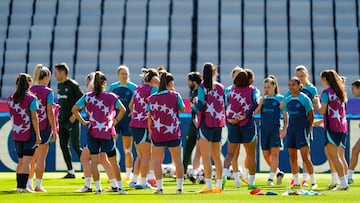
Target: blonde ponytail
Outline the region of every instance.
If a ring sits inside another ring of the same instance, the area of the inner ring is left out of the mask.
[[[33,83],[35,84],[39,84],[39,81],[40,73],[42,69],[43,65],[41,64],[37,64],[35,67],[35,68],[33,72]]]

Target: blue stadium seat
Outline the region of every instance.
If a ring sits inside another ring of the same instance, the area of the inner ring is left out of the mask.
[[[70,67],[69,76],[72,76],[73,71],[74,57],[74,50],[54,50],[52,54],[53,60],[52,59],[53,65],[54,65],[58,63],[64,62]]]
[[[104,1],[104,14],[106,15],[110,14],[111,15],[119,15],[123,16],[124,10],[124,0],[108,0]]]
[[[91,16],[81,15],[80,18],[80,25],[83,26],[90,26],[99,27],[100,25],[100,18],[102,17],[95,15],[97,16]]]
[[[29,61],[27,65],[28,70],[31,74],[37,64],[43,64],[45,66],[49,67],[50,63],[50,52],[42,51],[30,51],[29,54]]]
[[[75,50],[75,38],[55,38],[54,41],[54,51],[64,51],[69,50],[70,52]]]
[[[120,55],[122,40],[118,38],[106,38],[101,41],[101,51],[110,51],[115,52]]]
[[[6,51],[5,53],[4,74],[13,73],[25,72],[26,68],[26,62],[25,64],[26,58],[26,51],[22,51],[19,50],[15,51]]]
[[[13,0],[12,5],[12,15],[15,16],[21,15],[30,16],[32,15],[33,2],[35,1],[31,0]]]
[[[80,10],[81,17],[82,16],[100,16],[101,14],[101,0],[93,0],[89,1],[81,1]]]
[[[0,16],[8,16],[10,12],[10,0],[4,0],[0,1]],[[0,22],[0,24],[1,26],[2,24]],[[1,22],[1,19],[0,21]]]
[[[50,41],[52,39],[52,35],[53,27],[52,25],[35,25],[31,26],[31,38],[44,39],[46,39]]]
[[[61,0],[62,1],[59,1],[58,12],[61,16],[62,15],[64,14],[77,16],[79,11],[79,0]]]
[[[100,51],[99,54],[99,66],[101,71],[106,70],[113,69],[119,65],[120,63],[120,52],[110,51]]]
[[[27,46],[28,39],[24,38],[9,38],[7,39],[6,40],[6,51],[13,51],[22,50],[26,50]]]
[[[27,25],[11,25],[7,28],[9,29],[9,33],[8,37],[11,38],[17,38],[28,39],[29,37],[29,28],[31,28]]]
[[[75,25],[73,26],[70,25],[66,26],[62,26],[58,25],[56,26],[55,27],[55,39],[58,38],[69,38],[67,39],[75,38],[75,34],[76,30],[77,29]]]
[[[54,14],[36,14],[32,17],[34,17],[33,24],[34,25],[48,25],[53,27],[54,25]]]
[[[98,54],[97,50],[78,50],[76,54],[77,59],[76,62],[76,66],[83,64],[92,64],[92,66],[96,67],[97,63],[97,54]]]
[[[193,1],[191,0],[184,0],[180,1],[173,1],[173,15],[182,16],[192,16],[193,10]]]
[[[44,38],[31,38],[29,41],[29,52],[36,51],[41,51],[49,53],[51,52],[50,47],[51,40]]]
[[[40,14],[43,15],[45,14],[54,16],[54,15],[56,12],[56,0],[36,0],[35,10],[35,14],[38,15]]]
[[[78,41],[78,46],[77,44],[78,51],[98,51],[99,47],[99,42],[98,38],[79,38]]]
[[[102,26],[105,27],[113,27],[118,28],[122,30],[123,26],[123,15],[121,14],[104,14],[103,17],[103,22]]]
[[[70,26],[74,27],[77,26],[77,20],[78,16],[77,15],[69,14],[58,14],[56,20],[56,25],[59,26]]]
[[[80,25],[78,28],[78,37],[79,39],[83,38],[98,39],[99,37],[100,27],[96,25]]]

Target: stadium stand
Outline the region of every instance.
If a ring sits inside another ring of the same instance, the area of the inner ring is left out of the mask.
[[[20,72],[27,72],[31,74],[35,65],[41,63],[52,69],[55,63],[66,62],[70,67],[70,76],[75,79],[84,87],[83,79],[89,71],[102,70],[109,78],[110,82],[117,80],[116,69],[120,64],[126,64],[130,69],[132,82],[141,83],[139,75],[142,67],[155,67],[163,65],[176,76],[176,89],[186,98],[189,92],[186,81],[187,73],[191,71],[202,71],[203,63],[209,61],[219,66],[219,79],[226,86],[232,84],[229,73],[237,65],[252,69],[255,73],[255,85],[261,88],[263,78],[271,73],[278,77],[281,92],[287,91],[287,80],[293,75],[296,65],[303,64],[309,69],[312,83],[320,87],[319,74],[322,70],[331,68],[336,70],[347,78],[347,84],[359,78],[359,36],[360,4],[359,0],[336,0],[332,1],[318,0],[274,0],[270,1],[256,0],[251,1],[239,0],[67,0],[1,0],[0,5],[0,96],[5,99],[12,90],[16,74]],[[56,82],[54,78],[50,86],[56,90]]]

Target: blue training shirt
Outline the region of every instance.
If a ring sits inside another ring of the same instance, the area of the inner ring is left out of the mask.
[[[301,91],[298,97],[294,97],[291,95],[285,98],[285,100],[284,111],[288,112],[289,120],[288,130],[292,131],[295,130],[301,130],[308,127],[308,112],[313,110],[312,102],[309,97],[304,94]]]
[[[119,98],[121,102],[125,107],[126,108],[126,112],[123,118],[120,122],[130,122],[131,118],[131,117],[128,116],[130,112],[129,107],[128,107],[135,90],[137,86],[136,84],[130,81],[128,82],[124,85],[121,84],[120,81],[119,81],[112,83],[109,87],[109,92],[112,92],[119,96]]]
[[[261,110],[261,128],[264,130],[276,130],[280,129],[280,118],[282,110],[281,108],[280,110],[280,105],[283,99],[284,99],[284,95],[277,94],[273,96],[267,96],[267,94],[264,98],[263,103]]]
[[[303,93],[310,98],[311,101],[317,94],[318,96],[318,92],[315,86],[311,84],[308,84],[304,86],[301,91]],[[290,91],[288,90],[286,94],[285,93],[285,98],[291,95]]]

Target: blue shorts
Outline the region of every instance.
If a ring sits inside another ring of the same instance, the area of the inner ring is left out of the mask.
[[[45,129],[41,131],[40,130],[41,144],[49,144],[51,141],[53,136],[52,135],[50,124],[48,123]]]
[[[116,132],[118,135],[125,136],[131,136],[129,129],[129,122],[126,122],[125,120],[125,122],[121,120],[115,127]]]
[[[38,145],[36,143],[36,139],[35,134],[36,133],[32,132],[29,140],[27,141],[14,141],[15,143],[15,149],[18,155],[18,158],[23,158],[24,154],[26,156],[33,156],[34,152]]]
[[[97,154],[100,152],[104,152],[108,153],[114,150],[115,148],[115,143],[113,139],[105,140],[107,139],[96,138],[92,137],[89,133],[87,136],[87,145],[90,152],[90,154]]]
[[[177,139],[175,140],[164,142],[156,142],[152,141],[153,146],[162,147],[164,146],[165,148],[165,146],[170,147],[177,147],[181,145],[181,139]]]
[[[346,133],[338,133],[330,132],[329,130],[325,130],[325,145],[329,143],[339,147],[341,147],[345,148],[346,146],[346,140],[347,136]]]
[[[222,128],[220,127],[216,127],[210,128],[206,127],[204,120],[203,122],[202,120],[200,126],[199,131],[199,135],[198,133],[199,138],[202,138],[206,140],[206,141],[213,142],[219,142],[221,141],[222,133]]]
[[[140,144],[144,142],[148,142],[149,143],[151,142],[149,136],[148,129],[144,128],[136,128],[130,127],[130,130],[134,140],[135,144]]]
[[[308,133],[306,128],[302,130],[297,130],[289,131],[288,129],[287,133],[286,138],[287,136],[287,147],[290,148],[294,148],[299,149],[306,146],[310,146],[310,137]]]
[[[250,119],[248,123],[246,125],[242,126],[235,125],[229,124],[227,125],[228,129],[228,139],[229,143],[249,143],[253,142],[256,138],[257,134],[256,136],[255,124],[253,119]]]
[[[282,142],[280,138],[280,134],[279,129],[268,130],[262,129],[261,130],[261,138],[260,136],[261,142],[261,146],[262,150],[269,150],[274,147],[280,147],[282,146]]]

